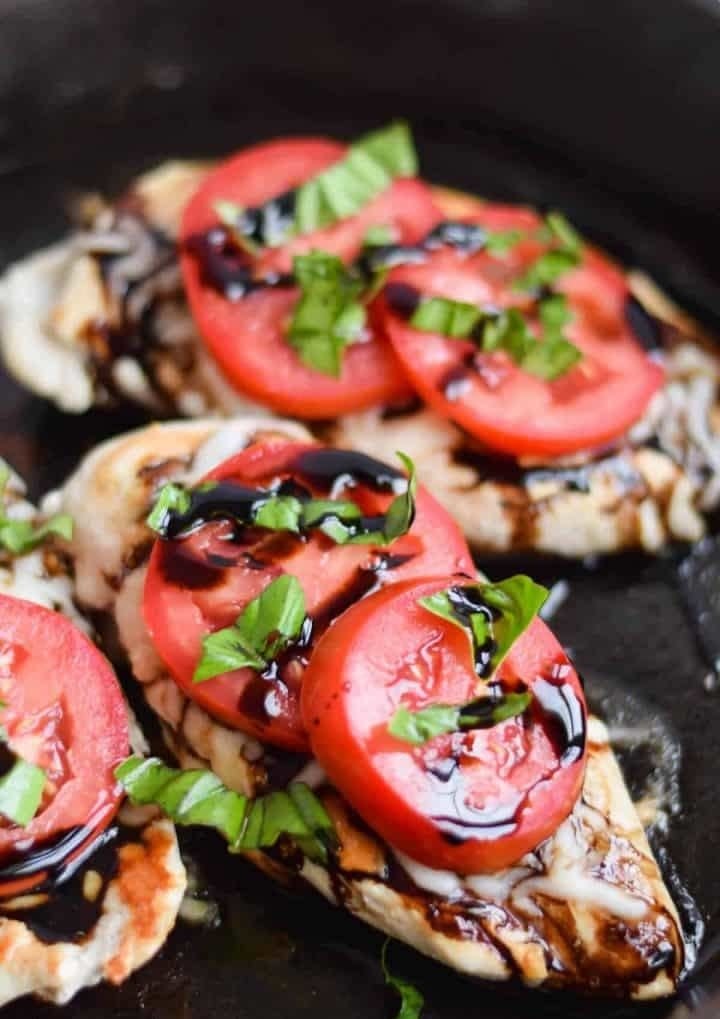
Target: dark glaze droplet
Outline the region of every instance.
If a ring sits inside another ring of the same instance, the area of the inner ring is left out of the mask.
[[[185,249],[195,257],[199,266],[201,278],[204,284],[220,292],[230,301],[237,301],[255,291],[273,288],[282,288],[295,285],[294,277],[287,274],[275,274],[260,278],[255,278],[248,255],[237,247],[232,241],[229,231],[222,227],[216,227],[205,233],[196,234],[186,239],[184,243]]]
[[[390,309],[402,318],[409,319],[417,309],[421,300],[421,294],[416,288],[404,283],[389,283],[384,290],[384,295]]]
[[[344,487],[351,487],[355,484],[362,484],[376,491],[398,493],[404,490],[406,478],[402,472],[367,455],[357,452],[317,447],[304,452],[295,461],[291,469],[323,492],[330,493],[342,482]]]
[[[625,318],[636,338],[646,351],[650,352],[662,349],[663,345],[663,324],[661,320],[649,313],[641,302],[634,295],[629,295],[626,301],[624,310]]]
[[[562,766],[567,766],[580,759],[585,750],[587,736],[585,711],[571,684],[554,682],[539,678],[533,684],[532,691],[534,700],[551,723],[551,728]]]

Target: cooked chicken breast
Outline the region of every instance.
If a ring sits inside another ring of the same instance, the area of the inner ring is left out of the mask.
[[[319,432],[331,442],[387,458],[399,447],[415,457],[421,479],[463,524],[470,542],[480,551],[532,550],[582,558],[636,546],[653,553],[672,540],[697,541],[706,531],[702,512],[720,503],[720,363],[699,327],[660,294],[648,279],[635,273],[630,282],[643,307],[661,321],[668,381],[643,418],[616,448],[563,461],[517,463],[491,454],[458,428],[427,410],[410,410],[404,413],[373,411],[344,418]],[[11,267],[0,282],[0,343],[9,370],[26,385],[74,413],[97,403],[122,400],[140,404],[159,415],[197,417],[207,413],[266,413],[236,392],[223,377],[200,340],[185,301],[174,245],[183,204],[196,187],[206,166],[201,163],[170,162],[139,178],[116,205],[90,203],[85,214],[86,226],[62,242]],[[436,199],[449,217],[463,214],[463,195],[436,188]]]
[[[79,990],[105,980],[118,985],[160,950],[174,925],[187,882],[172,823],[125,807],[111,827],[118,827],[117,837],[88,857],[76,874],[64,884],[10,899],[0,899],[0,1005],[30,993],[59,1004],[67,1003]],[[0,592],[36,602],[62,612],[88,632],[90,628],[74,605],[71,577],[59,553],[48,545],[23,556],[10,557],[0,550]],[[15,476],[5,490],[4,511],[13,519],[33,519],[38,514],[24,498],[22,483]],[[145,741],[131,716],[131,736],[134,749],[141,753]]]
[[[528,984],[648,998],[671,994],[683,963],[683,944],[678,917],[627,791],[602,722],[592,718],[589,729],[589,760],[581,799],[556,834],[508,870],[490,875],[462,876],[421,866],[382,842],[359,821],[313,760],[301,764],[297,777],[315,787],[334,820],[341,846],[337,858],[328,868],[276,854],[252,853],[252,861],[278,878],[296,872],[328,898],[369,923],[466,974],[500,981],[516,976]],[[239,419],[225,423],[203,421],[152,426],[113,440],[96,449],[48,504],[74,514],[77,528],[72,547],[80,601],[110,618],[145,696],[162,721],[168,744],[183,766],[210,766],[228,786],[249,795],[268,788],[279,751],[266,749],[254,739],[220,724],[181,693],[158,657],[142,621],[141,600],[150,536],[142,522],[158,487],[167,480],[194,481],[214,464],[271,431],[298,437],[303,430],[289,423]]]

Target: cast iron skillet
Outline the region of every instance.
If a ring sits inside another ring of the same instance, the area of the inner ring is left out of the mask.
[[[413,120],[427,177],[488,195],[563,208],[582,230],[628,262],[640,264],[709,324],[720,328],[720,288],[714,249],[720,218],[720,5],[711,0],[626,0],[590,5],[571,0],[435,0],[366,0],[362,5],[209,3],[198,0],[65,0],[0,0],[0,265],[59,234],[71,196],[85,189],[119,190],[136,172],[170,155],[215,155],[283,131],[326,132],[348,137],[401,113]],[[680,595],[676,568],[688,551],[679,549],[656,561],[634,556],[608,560],[591,570],[554,561],[524,564],[543,580],[570,579],[571,595],[552,622],[573,655],[611,714],[628,709],[617,689],[630,689],[643,710],[659,711],[682,743],[681,810],[659,848],[670,881],[677,870],[706,923],[705,948],[676,1001],[647,1006],[613,1005],[471,983],[397,945],[392,952],[392,967],[425,991],[428,1019],[481,1015],[486,1019],[715,1016],[720,1006],[720,807],[716,787],[720,700],[703,689],[709,666]],[[381,937],[310,895],[286,892],[228,854],[210,835],[195,832],[182,841],[224,907],[225,922],[211,933],[179,925],[161,955],[123,986],[83,992],[64,1013],[81,1019],[105,1016],[199,1019],[228,1013],[238,1018],[314,1019],[319,1014],[359,1019],[395,1014],[377,964]],[[29,478],[34,495],[60,480],[92,443],[144,419],[137,411],[65,418],[0,376],[0,452]],[[52,1007],[23,1002],[6,1009],[7,1017],[54,1015]],[[630,774],[640,777],[651,766],[635,753]],[[708,545],[711,587],[717,575],[714,544]]]

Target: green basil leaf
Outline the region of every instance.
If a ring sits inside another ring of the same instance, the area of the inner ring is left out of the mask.
[[[582,352],[563,336],[562,329],[572,318],[564,295],[553,295],[540,302],[539,315],[544,329],[541,341],[535,337],[524,314],[516,307],[490,313],[472,305],[443,298],[430,298],[422,301],[410,319],[410,325],[423,331],[439,333],[450,338],[469,339],[478,342],[484,352],[505,351],[524,371],[550,381],[565,373],[582,357]]]
[[[414,176],[417,171],[417,159],[408,126],[402,122],[397,122],[364,137],[352,144],[345,157],[299,187],[296,192],[295,209],[295,227],[298,233],[307,233],[320,229],[357,213],[365,205],[388,187],[397,176]]]
[[[289,574],[284,574],[274,580],[255,598],[249,602],[233,625],[214,632],[203,639],[202,655],[193,676],[193,683],[203,682],[215,676],[246,667],[261,671],[283,650],[299,636],[306,617],[305,600],[302,588],[297,578]]]
[[[525,712],[533,699],[530,691],[504,693],[499,699],[484,697],[462,705],[433,704],[413,712],[403,707],[399,708],[391,718],[388,729],[396,738],[414,745],[420,745],[439,736],[459,731],[492,727]]]
[[[354,342],[361,336],[366,322],[365,306],[357,300],[362,287],[361,281],[353,277],[339,258],[321,251],[313,251],[308,254],[295,256],[293,263],[295,276],[301,289],[301,296],[294,309],[288,332],[288,341],[297,351],[301,361],[309,367],[324,374],[339,378],[342,368],[342,357],[345,347]]]
[[[193,683],[203,682],[214,677],[247,667],[260,671],[266,668],[268,663],[266,659],[245,642],[237,626],[233,625],[210,634],[203,639],[201,658],[193,674]]]
[[[537,342],[534,337],[522,312],[515,308],[510,308],[486,322],[483,329],[482,342],[482,349],[489,352],[500,350],[506,351],[515,362],[521,363],[530,348]]]
[[[494,584],[482,584],[482,598],[486,605],[498,611],[501,616],[493,622],[492,633],[496,646],[492,658],[492,669],[497,669],[515,642],[527,628],[538,613],[548,596],[548,590],[535,582],[528,576],[519,574]]]
[[[572,313],[569,308],[567,300],[564,294],[554,294],[543,299],[539,304],[538,312],[543,328],[543,334],[547,339],[551,336],[560,335],[565,327],[572,319]]]
[[[489,625],[485,612],[459,612],[452,597],[455,588],[451,587],[420,599],[419,604],[466,633],[473,651],[483,646],[490,636],[496,645],[491,660],[491,666],[493,673],[517,639],[532,623],[548,596],[548,589],[520,573],[496,584],[463,584],[458,590],[477,594],[479,601],[497,612],[497,618]]]
[[[513,284],[513,289],[520,291],[532,291],[552,286],[562,275],[579,264],[580,257],[577,252],[564,249],[551,249],[539,257]]]
[[[415,514],[415,500],[417,492],[417,480],[414,462],[407,456],[399,451],[395,454],[402,462],[408,473],[408,478],[406,491],[394,499],[386,512],[383,530],[384,544],[388,544],[407,533],[412,525]]]
[[[521,367],[530,374],[548,381],[552,381],[565,374],[582,358],[582,353],[574,344],[562,338],[555,338],[542,341],[537,343],[528,350],[520,362]]]
[[[353,502],[348,501],[313,499],[304,504],[302,511],[302,523],[304,528],[311,528],[320,526],[326,517],[333,517],[343,522],[356,522],[362,518],[362,513],[359,507]]]
[[[453,732],[459,730],[460,706],[441,704],[434,704],[413,712],[404,707],[398,708],[394,713],[388,725],[389,732],[398,739],[416,745],[421,745],[439,735]]]
[[[443,298],[431,297],[421,301],[410,320],[411,326],[422,331],[438,333],[453,338],[465,338],[469,337],[474,328],[483,317],[483,312],[474,305],[463,302],[450,300]]]
[[[185,488],[173,483],[168,483],[163,486],[158,495],[151,511],[146,521],[148,528],[161,535],[166,532],[170,519],[173,514],[181,515],[188,512],[191,506],[191,495]]]
[[[519,716],[526,711],[532,700],[532,695],[529,690],[522,692],[512,692],[505,694],[499,704],[494,708],[493,717],[495,724],[502,722],[510,718]]]
[[[488,233],[487,239],[484,246],[485,250],[490,254],[495,256],[500,255],[504,255],[522,240],[524,235],[522,231],[517,229],[510,229],[508,230]]]
[[[0,547],[13,555],[23,555],[33,550],[52,534],[70,541],[73,533],[73,520],[69,514],[59,514],[49,519],[38,526],[28,520],[11,518],[6,515],[3,508],[3,501],[7,484],[11,476],[11,471],[7,464],[0,459]]]
[[[383,945],[381,956],[381,965],[386,984],[399,994],[401,1001],[400,1008],[395,1019],[419,1019],[424,1005],[424,998],[421,992],[412,984],[390,973],[387,963],[387,950],[391,939],[387,938]]]
[[[267,660],[271,660],[280,651],[299,636],[306,617],[306,608],[303,590],[297,578],[291,574],[283,574],[270,583],[261,593],[246,606],[236,624],[237,628],[251,646],[255,647]]]
[[[132,756],[116,768],[115,776],[123,787],[131,803],[138,805],[156,804],[176,825],[209,827],[219,832],[227,841],[232,852],[269,848],[283,836],[292,837],[311,858],[323,862],[327,859],[327,847],[335,841],[333,824],[321,802],[309,787],[294,782],[285,792],[274,792],[253,800],[227,788],[215,774],[205,769],[182,770],[169,767],[158,759]]]
[[[552,237],[559,243],[562,248],[571,253],[578,254],[581,252],[583,245],[583,240],[580,234],[572,225],[563,214],[558,211],[551,211],[545,218],[545,223]]]
[[[274,530],[287,531],[293,533],[298,533],[300,529],[300,520],[303,509],[302,502],[293,496],[273,496],[259,506],[254,512],[253,522],[256,526]]]
[[[366,247],[375,247],[395,244],[397,236],[395,228],[386,224],[376,224],[369,227],[366,232],[363,239],[363,245]]]
[[[26,826],[34,817],[40,805],[46,781],[46,775],[44,769],[18,758],[9,771],[0,778],[0,814],[17,825]]]

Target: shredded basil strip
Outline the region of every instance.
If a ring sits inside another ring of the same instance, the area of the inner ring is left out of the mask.
[[[563,294],[553,294],[538,303],[538,314],[542,328],[540,339],[535,337],[524,314],[517,308],[502,310],[481,308],[468,303],[440,297],[425,298],[420,303],[410,319],[410,325],[421,331],[437,333],[455,339],[469,339],[485,352],[505,351],[519,367],[531,374],[549,381],[560,377],[582,358],[581,351],[563,336],[563,329],[573,317]]]
[[[361,338],[366,324],[366,308],[358,299],[363,287],[363,281],[352,275],[339,258],[321,251],[313,251],[308,254],[296,256],[293,261],[293,270],[302,294],[295,306],[287,335],[290,345],[297,351],[301,361],[307,366],[326,375],[337,377],[341,376],[343,354],[346,347]]]
[[[373,544],[385,546],[408,532],[414,519],[417,482],[414,461],[399,451],[398,456],[408,472],[407,490],[394,498],[385,514],[377,517],[365,518],[357,504],[348,500],[312,499],[304,500],[288,495],[258,492],[258,498],[250,507],[247,517],[228,516],[241,524],[300,534],[319,529],[337,544]],[[188,516],[187,531],[192,527],[192,491],[174,483],[167,483],[160,491],[147,520],[148,526],[163,539],[169,536],[171,524],[184,516]],[[195,491],[206,491],[206,485],[200,485]]]
[[[42,768],[18,758],[8,772],[0,778],[0,813],[16,825],[25,826],[34,818],[40,805],[46,781],[46,773]]]
[[[420,599],[419,604],[430,612],[460,628],[467,636],[475,670],[482,678],[489,679],[497,670],[517,639],[521,636],[538,613],[548,595],[548,590],[525,575],[516,575],[501,582],[454,586]],[[491,695],[460,705],[433,704],[414,712],[402,706],[392,715],[388,730],[399,739],[419,745],[438,735],[466,728],[480,728],[495,725],[526,710],[532,697],[526,692],[510,692],[497,697]]]
[[[308,233],[329,226],[338,221],[356,214],[365,205],[389,186],[395,178],[417,174],[417,158],[409,127],[405,122],[399,121],[363,137],[351,145],[345,157],[299,187],[296,192],[294,226],[298,234]]]
[[[396,991],[400,997],[400,1007],[394,1019],[419,1019],[424,1005],[424,998],[421,992],[412,984],[390,973],[387,961],[387,951],[391,939],[387,938],[383,945],[381,953],[381,966],[386,985]]]
[[[540,255],[514,283],[513,288],[520,291],[541,291],[551,287],[562,275],[579,264],[581,260],[583,244],[582,237],[561,213],[554,211],[545,216],[544,226],[540,232],[540,239],[555,245],[551,249]]]
[[[169,767],[159,759],[132,756],[115,768],[115,776],[134,805],[156,804],[176,825],[210,827],[225,838],[231,851],[240,852],[271,848],[283,836],[289,836],[310,859],[324,863],[335,840],[333,824],[320,800],[310,788],[301,783],[293,783],[286,790],[274,792],[252,799],[227,788],[212,771],[202,769],[182,770]]]
[[[438,736],[467,729],[489,728],[525,712],[533,698],[529,691],[505,693],[497,698],[489,696],[461,705],[434,704],[414,712],[402,707],[395,712],[388,727],[391,734],[404,742],[420,745]]]
[[[250,601],[232,625],[209,634],[203,640],[201,657],[193,676],[193,683],[199,683],[234,670],[247,667],[260,671],[264,670],[279,654],[300,637],[306,618],[306,608],[303,590],[297,578],[290,574],[284,574],[274,580],[255,598]]]
[[[5,490],[11,475],[10,468],[0,459],[0,547],[13,555],[23,555],[33,550],[52,534],[67,540],[72,539],[73,529],[73,520],[69,514],[58,514],[36,527],[30,520],[10,518],[3,509]]]

